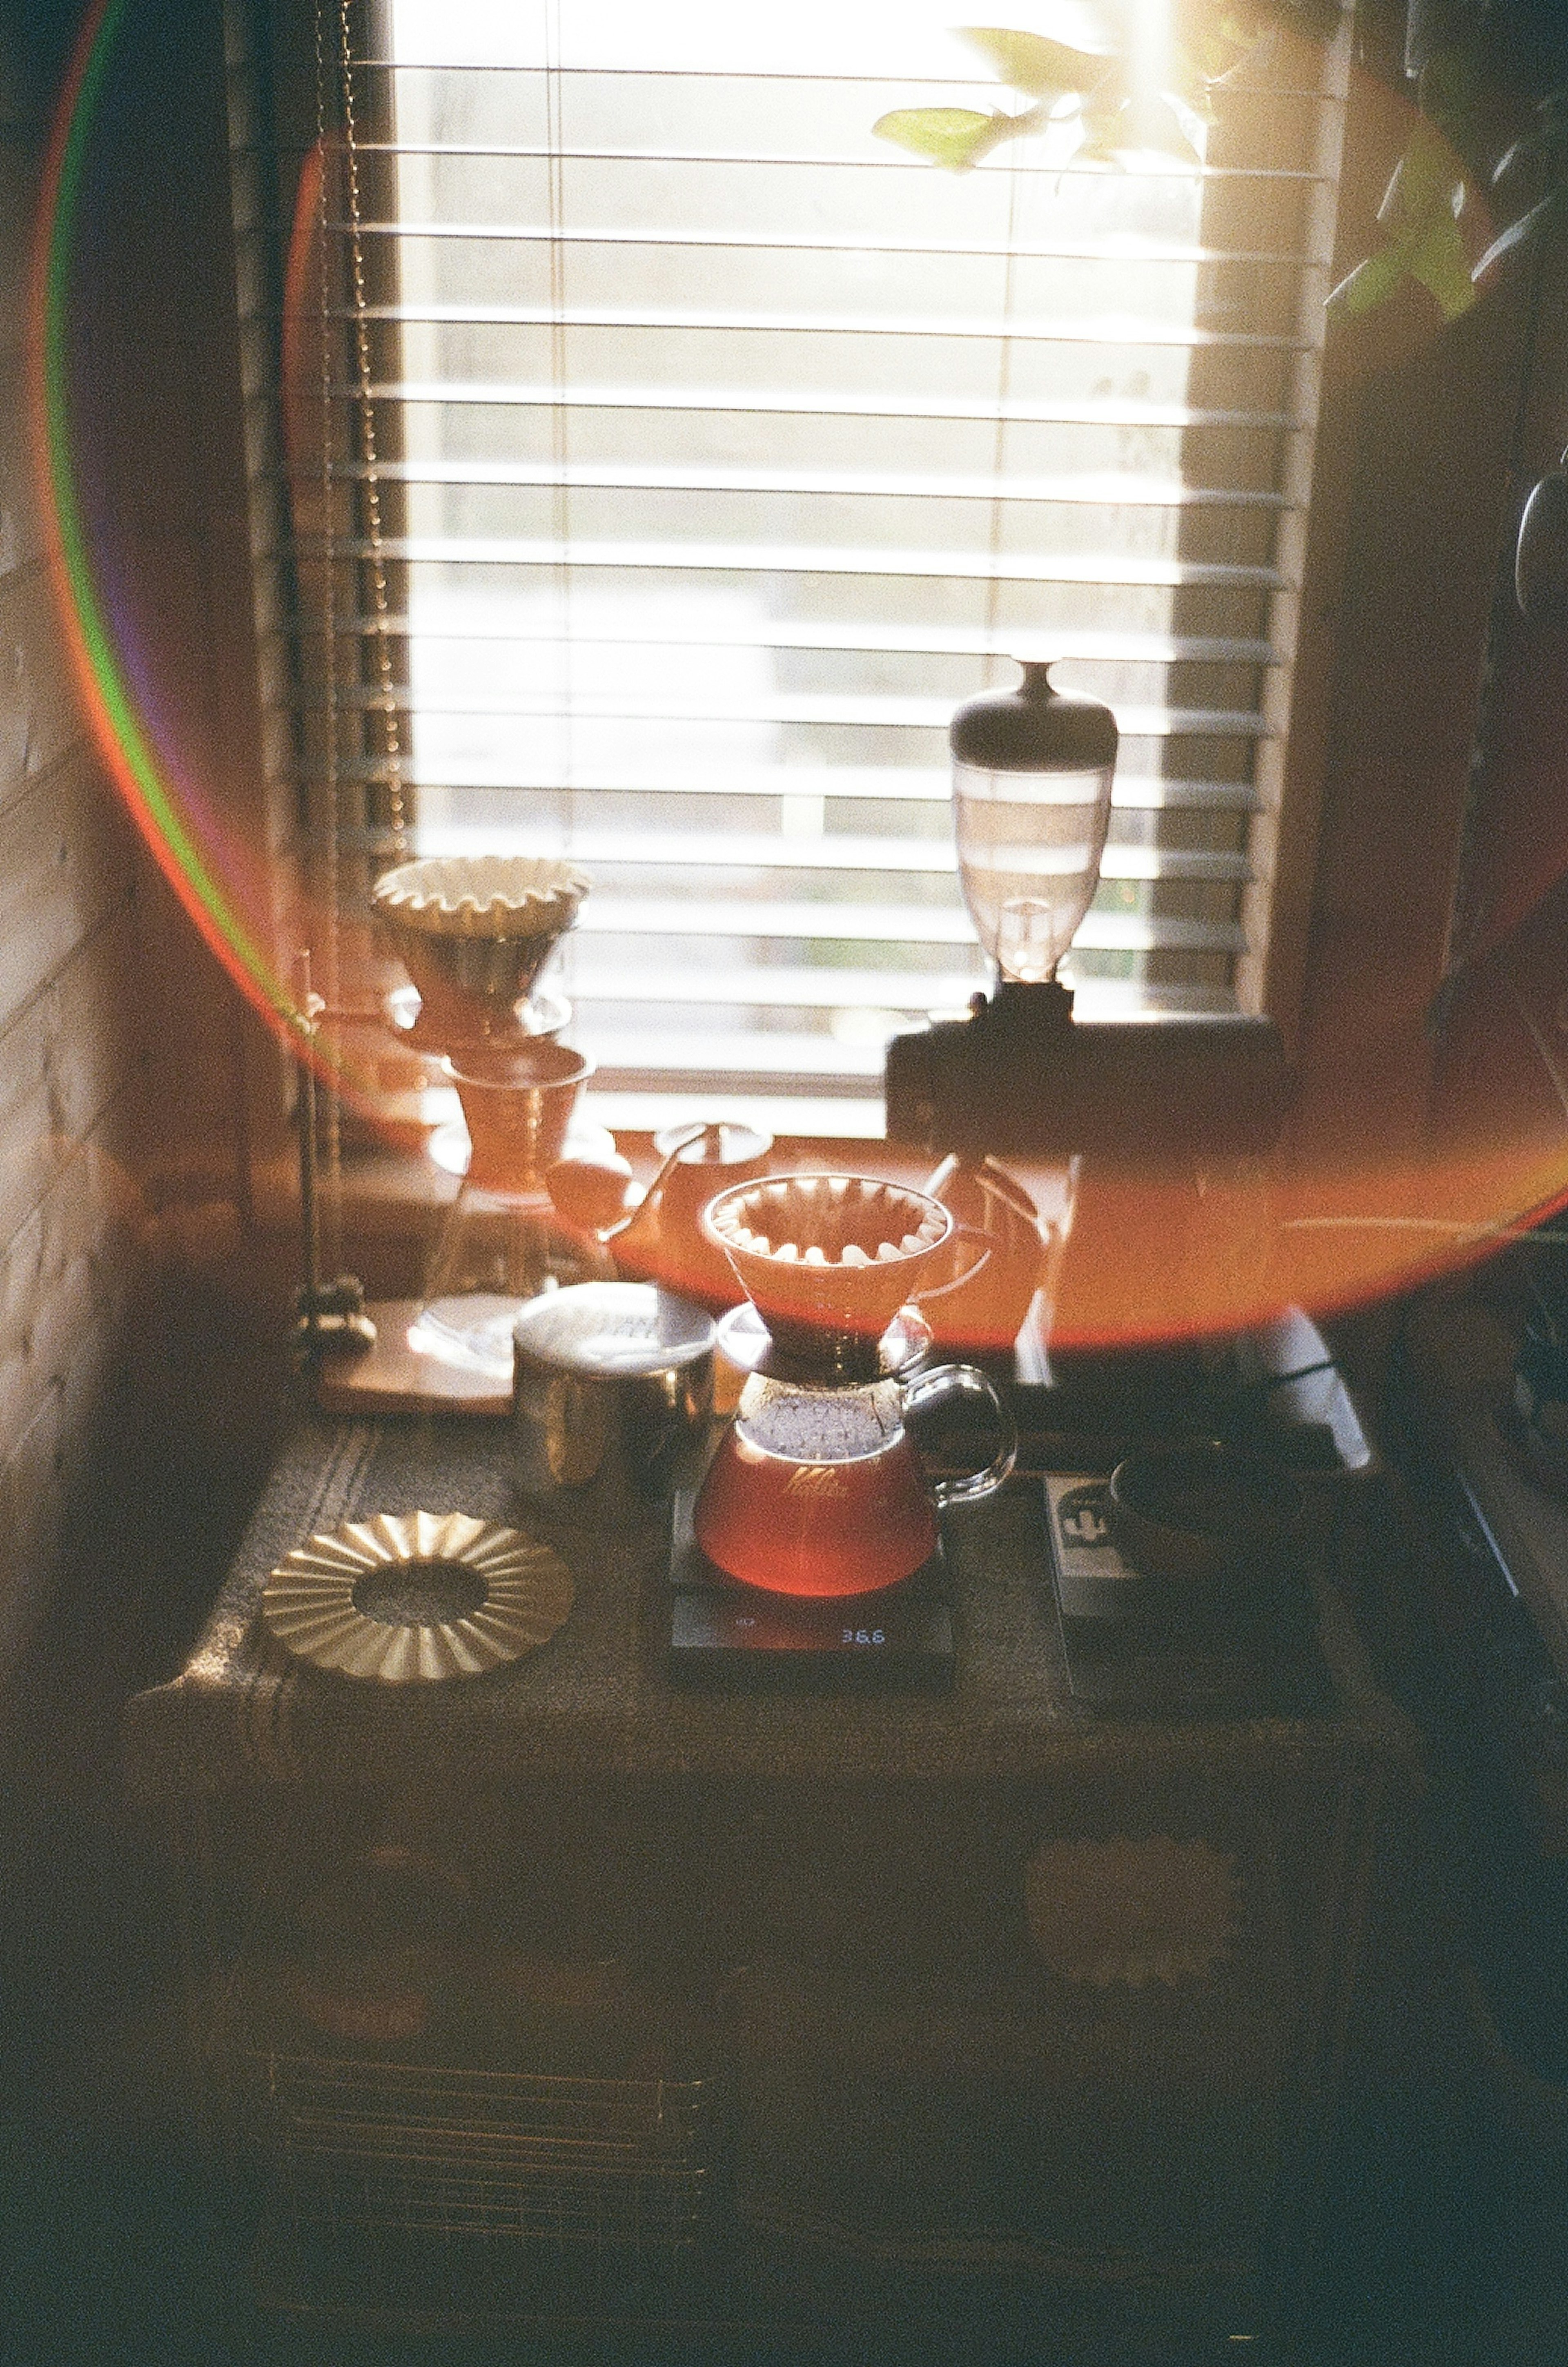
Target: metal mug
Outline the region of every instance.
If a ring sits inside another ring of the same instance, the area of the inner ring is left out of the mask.
[[[592,1282],[562,1288],[528,1303],[515,1320],[513,1428],[514,1477],[520,1495],[536,1509],[569,1512],[590,1525],[613,1526],[669,1498],[699,1465],[712,1408],[715,1324],[702,1309],[650,1284]]]

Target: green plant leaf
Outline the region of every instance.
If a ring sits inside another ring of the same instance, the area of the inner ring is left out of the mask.
[[[1387,300],[1407,274],[1406,258],[1399,246],[1391,243],[1356,266],[1325,298],[1325,310],[1341,311],[1349,318],[1367,313]]]
[[[1369,257],[1330,293],[1327,305],[1352,316],[1367,312],[1387,299],[1403,278],[1409,275],[1433,296],[1447,321],[1458,317],[1476,300],[1464,238],[1458,225],[1467,197],[1463,163],[1440,128],[1424,118],[1417,119],[1386,188],[1377,217],[1391,240],[1382,252]]]
[[[882,116],[872,127],[874,133],[953,172],[969,169],[991,148],[1027,124],[1032,129],[1038,119],[1035,109],[1017,118],[1004,113],[983,114],[974,110],[946,108],[899,109]]]
[[[1455,319],[1476,300],[1465,243],[1458,224],[1467,197],[1462,162],[1439,126],[1418,118],[1390,180],[1377,215],[1392,243],[1380,255],[1371,256],[1334,290],[1327,301],[1352,315],[1366,312],[1383,300],[1405,275],[1412,277],[1434,297],[1447,320]]]
[[[1377,219],[1394,239],[1413,239],[1424,234],[1429,222],[1440,212],[1454,221],[1463,206],[1465,167],[1438,127],[1418,118],[1384,194]]]
[[[1477,301],[1466,249],[1456,221],[1451,213],[1439,211],[1434,215],[1426,232],[1406,250],[1406,266],[1411,274],[1435,297],[1447,320],[1455,319]]]
[[[983,51],[1001,80],[1032,96],[1055,98],[1070,92],[1083,92],[1092,88],[1105,71],[1104,55],[1077,50],[1031,32],[980,27],[957,28],[962,38]]]
[[[1085,105],[1082,117],[1084,135],[1071,160],[1075,165],[1093,164],[1118,165],[1122,160],[1118,146],[1118,132],[1127,102],[1119,97],[1108,102],[1102,97]]]

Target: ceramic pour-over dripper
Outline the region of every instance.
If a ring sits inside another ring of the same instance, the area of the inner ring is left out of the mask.
[[[951,1213],[929,1195],[878,1180],[849,1175],[808,1175],[744,1184],[718,1195],[703,1213],[703,1229],[725,1255],[778,1347],[787,1355],[840,1365],[863,1363],[899,1310],[916,1294],[919,1281],[954,1229]]]
[[[377,880],[371,898],[373,912],[390,938],[422,999],[423,1029],[432,1041],[449,1048],[477,1042],[506,1042],[528,1036],[520,1010],[562,934],[574,923],[579,905],[590,884],[582,873],[565,861],[527,857],[478,856],[423,859],[400,866]]]

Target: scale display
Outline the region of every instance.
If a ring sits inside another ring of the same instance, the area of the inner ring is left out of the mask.
[[[817,1600],[774,1594],[735,1580],[712,1565],[694,1541],[691,1493],[676,1497],[671,1558],[670,1667],[678,1682],[863,1690],[951,1687],[954,1667],[954,1638],[947,1574],[941,1549],[907,1580],[868,1595]]]

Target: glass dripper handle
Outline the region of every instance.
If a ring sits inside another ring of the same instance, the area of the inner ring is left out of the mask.
[[[1016,1458],[1018,1443],[1014,1421],[989,1378],[972,1366],[947,1364],[917,1376],[902,1387],[902,1402],[905,1414],[926,1412],[937,1404],[964,1397],[984,1399],[994,1414],[999,1436],[998,1452],[985,1469],[953,1479],[932,1482],[932,1496],[939,1510],[985,1498],[1000,1487],[1011,1473]]]

